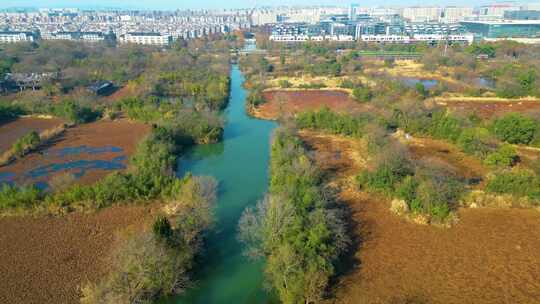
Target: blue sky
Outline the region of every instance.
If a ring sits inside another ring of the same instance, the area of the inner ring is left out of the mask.
[[[170,9],[203,8],[242,8],[266,5],[298,5],[315,4],[338,5],[347,5],[353,2],[358,3],[363,6],[390,5],[397,5],[401,6],[412,5],[426,5],[430,4],[441,5],[478,5],[493,2],[488,0],[486,1],[448,0],[444,1],[438,0],[409,0],[405,1],[393,0],[388,1],[366,0],[362,0],[356,1],[352,0],[280,0],[220,0],[0,0],[0,8],[15,7],[105,7],[138,8]],[[540,2],[540,0],[534,0],[530,1],[524,0],[519,3]]]

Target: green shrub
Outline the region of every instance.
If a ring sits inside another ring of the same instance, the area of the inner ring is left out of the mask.
[[[33,207],[41,201],[43,194],[40,190],[33,186],[29,187],[17,187],[4,184],[0,189],[0,210],[17,209],[25,209]]]
[[[412,171],[412,166],[406,158],[395,150],[394,152],[381,157],[374,171],[365,171],[357,176],[357,183],[364,189],[373,192],[378,192],[390,198],[396,197],[405,201],[408,205],[411,212],[428,215],[431,222],[445,222],[451,211],[455,209],[460,198],[465,189],[463,183],[456,178],[453,174],[443,167],[433,167],[426,164],[422,166],[416,166],[416,170]],[[389,152],[393,152],[387,147],[384,151]]]
[[[300,84],[298,87],[302,89],[318,89],[325,88],[326,86],[326,84],[318,82],[311,82],[313,83],[304,84]]]
[[[1,123],[14,119],[19,116],[23,114],[24,114],[24,112],[20,107],[11,105],[9,104],[0,103],[0,123]]]
[[[285,88],[289,88],[293,85],[287,80],[280,80],[278,84],[280,86],[278,87]]]
[[[516,151],[512,146],[508,145],[502,145],[498,150],[487,155],[484,161],[486,165],[494,167],[498,166],[509,167],[515,164],[518,159],[518,156]]]
[[[461,134],[462,129],[460,121],[446,112],[447,111],[437,111],[432,114],[430,126],[428,128],[428,133],[435,138],[442,139],[446,139],[451,141],[455,143]]]
[[[392,157],[394,156],[384,159],[373,172],[365,171],[358,176],[357,180],[361,186],[373,191],[380,192],[386,195],[393,195],[395,192],[398,186],[406,177],[414,174],[408,161],[402,157]]]
[[[511,113],[494,121],[492,127],[493,133],[501,140],[513,144],[529,144],[533,139],[538,128],[538,123],[534,120],[517,113]]]
[[[417,195],[417,188],[418,190],[419,182],[412,176],[406,176],[398,185],[396,189],[396,193],[397,197],[404,200],[409,203],[411,208],[415,200]]]
[[[353,89],[357,86],[356,85],[352,80],[348,79],[344,79],[339,83],[339,87],[341,88],[348,89]]]
[[[171,225],[169,221],[166,217],[162,216],[158,216],[155,220],[152,227],[152,230],[156,238],[165,241],[170,241],[173,235],[173,230]]]
[[[457,140],[456,143],[465,153],[474,155],[481,158],[484,159],[491,150],[490,146],[486,143],[487,139],[487,130],[472,128],[467,128],[462,131]]]
[[[429,90],[427,90],[425,86],[422,82],[419,82],[415,84],[415,89],[418,94],[423,97],[428,97],[429,95]]]
[[[457,203],[464,190],[463,184],[453,177],[449,175],[439,174],[436,175],[432,174],[422,177],[417,190],[417,195],[415,199],[417,206],[416,208],[423,213],[431,216],[431,218],[437,222],[443,222],[448,216],[451,210],[456,208]]]
[[[534,199],[540,199],[540,180],[537,175],[530,171],[521,169],[513,169],[505,171],[498,172],[490,178],[486,186],[486,191],[499,194],[511,194],[520,197],[528,197]]]
[[[262,92],[261,90],[251,90],[247,98],[247,102],[248,104],[253,106],[256,107],[266,102],[265,98],[263,97]]]
[[[38,133],[34,131],[32,131],[19,139],[14,143],[12,149],[16,156],[18,157],[22,157],[30,151],[36,148],[40,143],[40,138]]]
[[[94,121],[102,115],[101,111],[95,110],[85,106],[81,106],[76,102],[72,100],[65,100],[60,103],[53,106],[51,111],[53,115],[63,118],[71,122],[76,123],[86,123]]]
[[[372,99],[373,95],[369,87],[356,87],[355,89],[354,87],[352,94],[355,100],[356,100],[360,102],[368,102]]]
[[[296,121],[299,128],[305,128],[319,130],[324,130],[335,134],[339,134],[349,136],[359,136],[363,135],[363,130],[368,120],[368,117],[354,116],[346,114],[335,113],[326,107],[318,111],[308,111],[299,113],[296,118]]]

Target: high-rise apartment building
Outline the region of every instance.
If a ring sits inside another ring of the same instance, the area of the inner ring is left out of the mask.
[[[359,4],[351,4],[349,10],[348,16],[350,21],[355,21],[357,17],[359,9]]]
[[[401,9],[401,16],[406,19],[412,22],[438,22],[441,16],[442,10],[440,7],[409,7]]]
[[[522,8],[518,5],[512,4],[506,4],[502,3],[504,4],[497,4],[482,6],[479,11],[480,15],[487,16],[499,17],[503,17],[505,12],[510,11],[517,11],[521,9]]]
[[[473,7],[445,7],[442,13],[440,21],[444,23],[456,23],[460,21],[462,21],[469,17],[473,16]]]

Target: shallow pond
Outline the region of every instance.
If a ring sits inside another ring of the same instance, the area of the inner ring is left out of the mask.
[[[426,89],[430,89],[436,86],[439,82],[438,80],[432,79],[423,79],[411,77],[399,77],[398,79],[407,86],[413,88],[419,83],[422,83]]]
[[[72,173],[76,179],[81,178],[93,170],[114,171],[126,169],[127,157],[123,154],[123,149],[118,147],[113,146],[93,147],[83,145],[81,146],[68,147],[57,149],[50,149],[43,152],[43,157],[47,159],[46,164],[32,167],[21,173],[7,172],[0,172],[0,184],[33,184],[39,188],[44,189],[48,187],[48,183],[53,176],[59,173]],[[113,158],[109,160],[103,159],[94,159],[101,154],[113,154]]]
[[[483,77],[479,77],[474,80],[474,83],[478,86],[482,88],[490,89],[494,89],[496,84],[494,80],[489,78]]]

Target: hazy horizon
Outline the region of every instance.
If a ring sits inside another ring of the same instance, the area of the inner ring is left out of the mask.
[[[493,3],[503,1],[473,1],[459,0],[443,1],[439,0],[425,1],[416,0],[402,1],[395,0],[382,2],[374,0],[361,1],[339,0],[330,1],[326,0],[288,0],[284,1],[272,0],[261,1],[251,0],[232,0],[225,2],[213,0],[141,0],[137,1],[129,0],[56,0],[3,0],[0,4],[0,9],[19,7],[46,8],[94,8],[103,7],[134,9],[158,9],[163,10],[186,9],[215,9],[248,8],[266,6],[271,6],[326,5],[345,6],[353,3],[357,3],[364,7],[381,6],[414,6],[419,5],[424,6],[428,5],[447,6],[455,5],[470,6],[475,6]],[[528,1],[516,1],[515,3],[519,4],[536,3],[540,1],[536,0]]]

